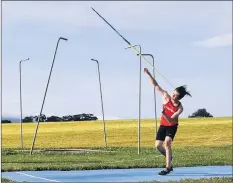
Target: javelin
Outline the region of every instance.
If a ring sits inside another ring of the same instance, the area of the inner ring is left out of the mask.
[[[151,65],[152,69],[154,69],[159,75],[160,73],[161,78],[162,76],[164,80],[166,80],[174,89],[174,87],[161,73],[156,69],[155,68],[145,57],[141,54],[140,53],[133,45],[132,47],[132,44],[117,31],[109,22],[105,19],[93,8],[91,9],[101,18],[106,22],[104,23],[106,23],[120,36],[130,47],[131,48],[138,54],[136,55],[140,55],[144,60],[145,61],[149,64]]]

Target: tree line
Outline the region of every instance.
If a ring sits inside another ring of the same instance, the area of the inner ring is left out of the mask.
[[[92,114],[88,114],[82,113],[84,114],[71,115],[61,116],[63,117],[56,116],[52,116],[46,117],[46,115],[42,114],[40,118],[40,122],[60,122],[77,121],[87,121],[98,120],[98,118]],[[191,115],[188,116],[188,118],[208,117],[213,117],[204,107],[203,109],[199,109]],[[38,117],[40,116],[26,116],[22,121],[23,123],[36,122],[38,121]],[[11,123],[11,121],[9,120],[2,120],[2,123]]]
[[[212,115],[208,112],[207,111],[204,107],[203,109],[199,109],[191,115],[188,116],[188,118],[192,118],[203,117],[213,117],[213,115]]]
[[[87,114],[83,113],[81,114],[71,115],[61,116],[63,117],[55,116],[47,116],[44,114],[41,115],[39,121],[42,122],[60,122],[77,121],[89,121],[98,120],[98,118],[92,114]],[[24,123],[37,122],[39,117],[39,115],[37,116],[27,116],[22,119],[23,124]],[[2,120],[2,123],[11,123],[11,121],[9,120]]]

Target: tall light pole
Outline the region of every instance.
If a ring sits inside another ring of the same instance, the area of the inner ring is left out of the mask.
[[[153,88],[154,94],[154,100],[155,114],[154,113],[155,117],[155,138],[156,140],[157,130],[157,119],[156,104],[156,95],[155,88]],[[153,66],[154,68],[154,56],[151,54],[142,54],[140,55],[146,56],[150,56],[152,58],[153,62]],[[155,71],[153,68],[153,77],[155,78]]]
[[[48,88],[51,75],[54,63],[57,51],[57,50],[59,43],[60,40],[68,41],[68,39],[66,38],[60,37],[57,42],[56,48],[55,51],[53,60],[50,71],[49,77],[48,79],[46,88],[42,104],[41,110],[39,115],[38,118],[36,129],[34,135],[33,142],[31,147],[30,154],[32,154],[34,146],[37,133],[39,125],[40,119],[42,113],[45,100],[47,92],[47,90]]]
[[[107,147],[106,132],[105,124],[104,115],[103,99],[102,94],[101,84],[100,73],[99,64],[98,60],[92,59],[91,60],[97,63],[98,69],[99,80],[100,92],[101,99],[102,113],[103,122],[104,130],[104,137],[105,147]]]
[[[23,147],[23,142],[22,127],[22,97],[21,82],[21,64],[23,61],[27,61],[30,59],[28,58],[24,60],[22,60],[19,62],[19,66],[20,80],[20,145],[22,149]]]
[[[141,118],[141,75],[142,67],[141,69],[142,64],[141,57],[139,57],[140,59],[139,75],[139,108],[138,123],[138,155],[140,152],[140,132],[141,126],[140,128]],[[138,46],[140,50],[139,51],[141,55],[141,45],[137,44],[138,45],[133,45],[133,47],[137,47]],[[132,48],[130,47],[126,47],[125,49]]]

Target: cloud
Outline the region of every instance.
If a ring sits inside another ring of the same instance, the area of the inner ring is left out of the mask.
[[[160,2],[146,2],[140,1],[130,2],[124,2],[120,1],[116,2],[103,2],[97,1],[93,2],[89,1],[90,2],[3,2],[3,23],[8,24],[26,24],[24,23],[44,24],[52,26],[63,26],[65,29],[75,27],[91,27],[106,26],[102,20],[91,10],[91,6],[95,9],[115,26],[118,28],[142,30],[166,30],[171,31],[175,29],[188,29],[192,26],[201,28],[202,29],[210,27],[212,31],[216,31],[216,29],[220,31],[227,29],[232,29],[230,24],[232,20],[231,16],[232,12],[230,2]]]
[[[217,36],[210,38],[200,41],[195,42],[194,45],[196,46],[209,48],[222,47],[232,46],[232,35],[230,32],[229,34],[225,34],[223,35]]]

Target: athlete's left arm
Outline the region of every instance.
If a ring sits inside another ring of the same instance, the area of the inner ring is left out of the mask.
[[[181,105],[177,111],[170,117],[165,114],[164,112],[163,115],[168,122],[171,123],[172,121],[177,120],[179,116],[183,111],[183,106]]]

